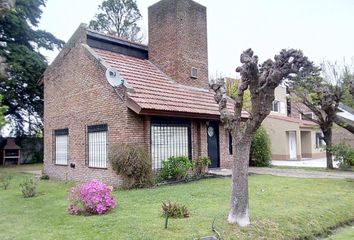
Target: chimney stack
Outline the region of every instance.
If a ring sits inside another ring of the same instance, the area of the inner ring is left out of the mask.
[[[208,88],[208,60],[207,37],[207,24],[206,7],[203,6],[191,0],[162,0],[149,7],[148,11],[149,17],[149,59],[176,82],[180,84],[196,87]]]

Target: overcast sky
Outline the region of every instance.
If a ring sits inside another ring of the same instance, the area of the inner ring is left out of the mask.
[[[209,71],[211,76],[219,75],[230,76],[235,76],[235,69],[239,64],[239,56],[242,51],[251,47],[259,57],[261,62],[271,57],[283,48],[293,48],[302,49],[307,56],[317,63],[327,60],[334,61],[342,61],[344,56],[348,62],[354,55],[354,0],[348,0],[217,0],[195,0],[201,4],[207,7],[208,24]],[[64,41],[68,40],[80,23],[88,23],[97,11],[98,6],[103,0],[48,0],[41,19],[40,28],[48,31]],[[137,0],[138,6],[144,18],[140,24],[147,40],[147,8],[159,0]],[[50,62],[58,53],[46,53]]]

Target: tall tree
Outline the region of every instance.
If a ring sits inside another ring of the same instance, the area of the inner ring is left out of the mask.
[[[105,0],[98,8],[100,12],[96,14],[94,19],[90,21],[89,27],[94,30],[126,39],[132,41],[137,42],[141,42],[143,38],[141,34],[140,28],[137,23],[142,17],[135,0]]]
[[[229,223],[236,223],[241,226],[245,226],[249,224],[248,185],[248,170],[250,149],[252,136],[260,126],[263,120],[269,115],[274,99],[274,89],[285,79],[291,79],[296,75],[309,74],[313,67],[306,57],[304,57],[301,51],[291,49],[289,50],[282,50],[273,60],[269,59],[260,66],[258,64],[258,57],[254,55],[252,50],[248,49],[242,53],[240,59],[242,65],[235,70],[240,73],[241,77],[238,86],[237,94],[235,97],[235,102],[234,113],[232,113],[226,108],[228,98],[223,80],[211,84],[211,88],[215,91],[215,100],[219,104],[220,114],[220,119],[226,128],[231,132],[233,140],[233,147],[235,151],[233,162],[232,175],[232,190],[230,206],[230,211],[228,217]],[[249,111],[250,116],[244,123],[241,117],[242,110],[244,105],[244,94],[248,88],[250,92],[251,102],[251,107]]]
[[[7,106],[2,105],[2,98],[3,98],[0,94],[0,131],[1,129],[5,124],[6,123],[4,115],[8,108]]]
[[[305,114],[303,114],[301,107],[295,109],[306,119],[316,123],[319,125],[323,133],[323,139],[326,144],[326,148],[327,168],[333,169],[332,150],[331,152],[332,142],[332,128],[337,119],[341,119],[336,115],[339,111],[339,104],[344,98],[347,90],[346,88],[348,77],[346,70],[339,68],[336,64],[326,63],[322,64],[322,73],[318,68],[316,74],[305,78],[294,81],[290,84],[290,91],[295,95],[294,100],[304,105],[314,113],[316,117],[312,118]]]
[[[61,48],[64,42],[55,38],[52,34],[42,30],[37,29],[42,12],[41,8],[45,6],[46,0],[17,0],[12,11],[6,11],[0,19],[0,57],[6,60],[7,67],[5,79],[0,82],[0,93],[4,98],[4,104],[9,107],[6,115],[10,118],[17,135],[24,134],[24,125],[29,119],[36,120],[38,127],[41,127],[41,119],[43,112],[43,90],[37,83],[47,66],[47,62],[44,56],[40,52],[41,49],[53,50],[55,48]]]

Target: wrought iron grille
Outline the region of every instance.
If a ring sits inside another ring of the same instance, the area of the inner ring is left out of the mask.
[[[69,130],[67,129],[59,129],[54,131],[54,154],[54,158],[55,164],[63,165],[67,165],[68,163],[68,139]]]
[[[89,167],[100,168],[107,168],[107,131],[108,128],[106,124],[102,125],[88,126],[88,165]]]
[[[152,169],[160,169],[162,166],[162,161],[172,156],[186,156],[191,158],[191,125],[190,121],[171,120],[161,119],[155,119],[151,121],[151,151]]]

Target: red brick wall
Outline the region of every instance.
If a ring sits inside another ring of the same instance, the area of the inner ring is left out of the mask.
[[[220,168],[232,168],[233,157],[234,156],[229,154],[229,133],[221,124],[219,128],[220,146]],[[233,151],[233,155],[235,152],[236,151]]]
[[[93,169],[85,165],[86,155],[86,127],[90,125],[101,124],[108,124],[108,152],[111,145],[117,143],[131,142],[146,146],[144,118],[138,116],[127,108],[124,101],[119,98],[105,79],[105,70],[87,51],[81,44],[80,39],[77,44],[69,51],[63,50],[67,52],[64,60],[56,60],[54,64],[45,75],[44,80],[44,149],[44,172],[53,179],[85,181],[94,178],[99,179],[110,184],[118,185],[120,180],[108,163],[108,169]],[[52,145],[53,143],[52,134],[55,129],[60,129],[64,128],[69,128],[69,166],[58,166],[53,163],[52,154]],[[69,167],[70,163],[75,163],[75,169]]]
[[[208,61],[207,38],[207,29],[206,8],[203,6],[190,0],[163,0],[149,7],[149,59],[154,63],[173,80],[179,83],[196,87],[208,88]],[[198,79],[191,78],[191,68],[194,67],[198,69]]]

